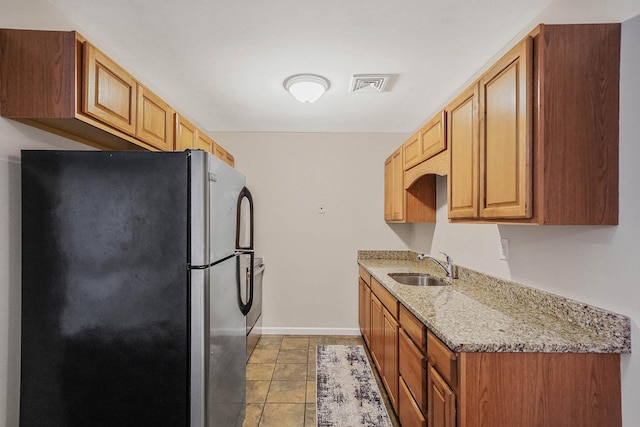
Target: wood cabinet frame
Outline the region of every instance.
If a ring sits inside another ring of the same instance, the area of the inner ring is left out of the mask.
[[[481,426],[512,427],[517,419],[517,425],[524,427],[551,426],[618,427],[622,426],[620,354],[584,353],[548,353],[454,352],[380,284],[363,267],[359,266],[359,287],[369,291],[371,328],[371,340],[367,343],[373,360],[387,390],[392,386],[390,380],[395,371],[397,386],[391,400],[403,425],[422,427],[472,427]],[[396,372],[389,358],[394,352],[399,367]],[[389,343],[396,343],[396,350],[387,351]],[[406,363],[407,355],[419,363]],[[390,332],[386,336],[390,338],[385,344],[385,326]],[[426,399],[426,409],[419,403]],[[426,390],[419,396],[423,386]]]
[[[99,149],[108,150],[174,150],[174,125],[173,110],[166,102],[146,88],[124,69],[75,31],[55,31],[0,29],[0,115],[62,136]],[[213,153],[213,141],[204,132],[199,131],[203,143],[184,144],[190,148],[210,146]],[[233,166],[234,157],[225,150],[223,160]]]
[[[448,134],[451,168],[449,179],[449,218],[451,222],[489,222],[561,225],[614,225],[618,224],[619,134],[619,82],[621,25],[617,24],[602,24],[540,25],[518,46],[511,51],[458,98],[448,106],[448,129],[456,129],[455,111],[464,103],[460,98],[479,89],[482,95],[479,132],[481,141],[479,181],[471,187],[466,182],[477,174],[467,157],[476,150],[456,146],[456,135]],[[487,121],[485,114],[491,114],[491,106],[487,107],[487,86],[514,62],[517,66],[517,96],[515,119],[507,117],[506,123],[517,123],[517,131],[507,138],[513,141],[511,170],[500,170],[500,160],[491,165],[492,154],[488,152]],[[502,184],[494,193],[488,189],[491,180]],[[480,187],[479,194],[471,195],[472,188]],[[524,84],[531,80],[531,89]]]

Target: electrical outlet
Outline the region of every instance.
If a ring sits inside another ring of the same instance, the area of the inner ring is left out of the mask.
[[[500,241],[500,248],[499,259],[502,260],[508,260],[509,258],[509,249],[510,251],[509,243],[509,239],[507,238],[501,238]]]

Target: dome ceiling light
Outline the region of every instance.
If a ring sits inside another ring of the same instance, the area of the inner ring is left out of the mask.
[[[322,94],[328,90],[330,86],[330,82],[324,77],[312,74],[297,74],[291,76],[284,80],[283,85],[285,89],[289,92],[299,101],[306,104],[312,103],[318,100]]]

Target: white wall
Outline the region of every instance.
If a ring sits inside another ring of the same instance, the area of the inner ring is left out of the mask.
[[[409,136],[387,134],[277,133],[213,133],[214,138],[236,155],[236,167],[247,175],[247,184],[254,196],[256,233],[255,244],[257,254],[265,257],[263,322],[272,333],[295,332],[357,333],[357,274],[356,257],[358,249],[405,249],[410,238],[408,229],[395,234],[383,220],[383,164],[386,157]],[[318,214],[319,203],[326,203],[326,214]]]

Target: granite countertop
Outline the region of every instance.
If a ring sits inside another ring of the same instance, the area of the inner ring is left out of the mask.
[[[496,352],[627,353],[631,352],[630,319],[625,316],[532,288],[488,276],[469,270],[458,268],[458,279],[451,279],[449,286],[411,286],[400,284],[387,275],[398,272],[418,272],[443,277],[445,273],[430,261],[416,262],[414,253],[401,251],[387,252],[359,251],[358,263],[364,268],[454,352]]]

